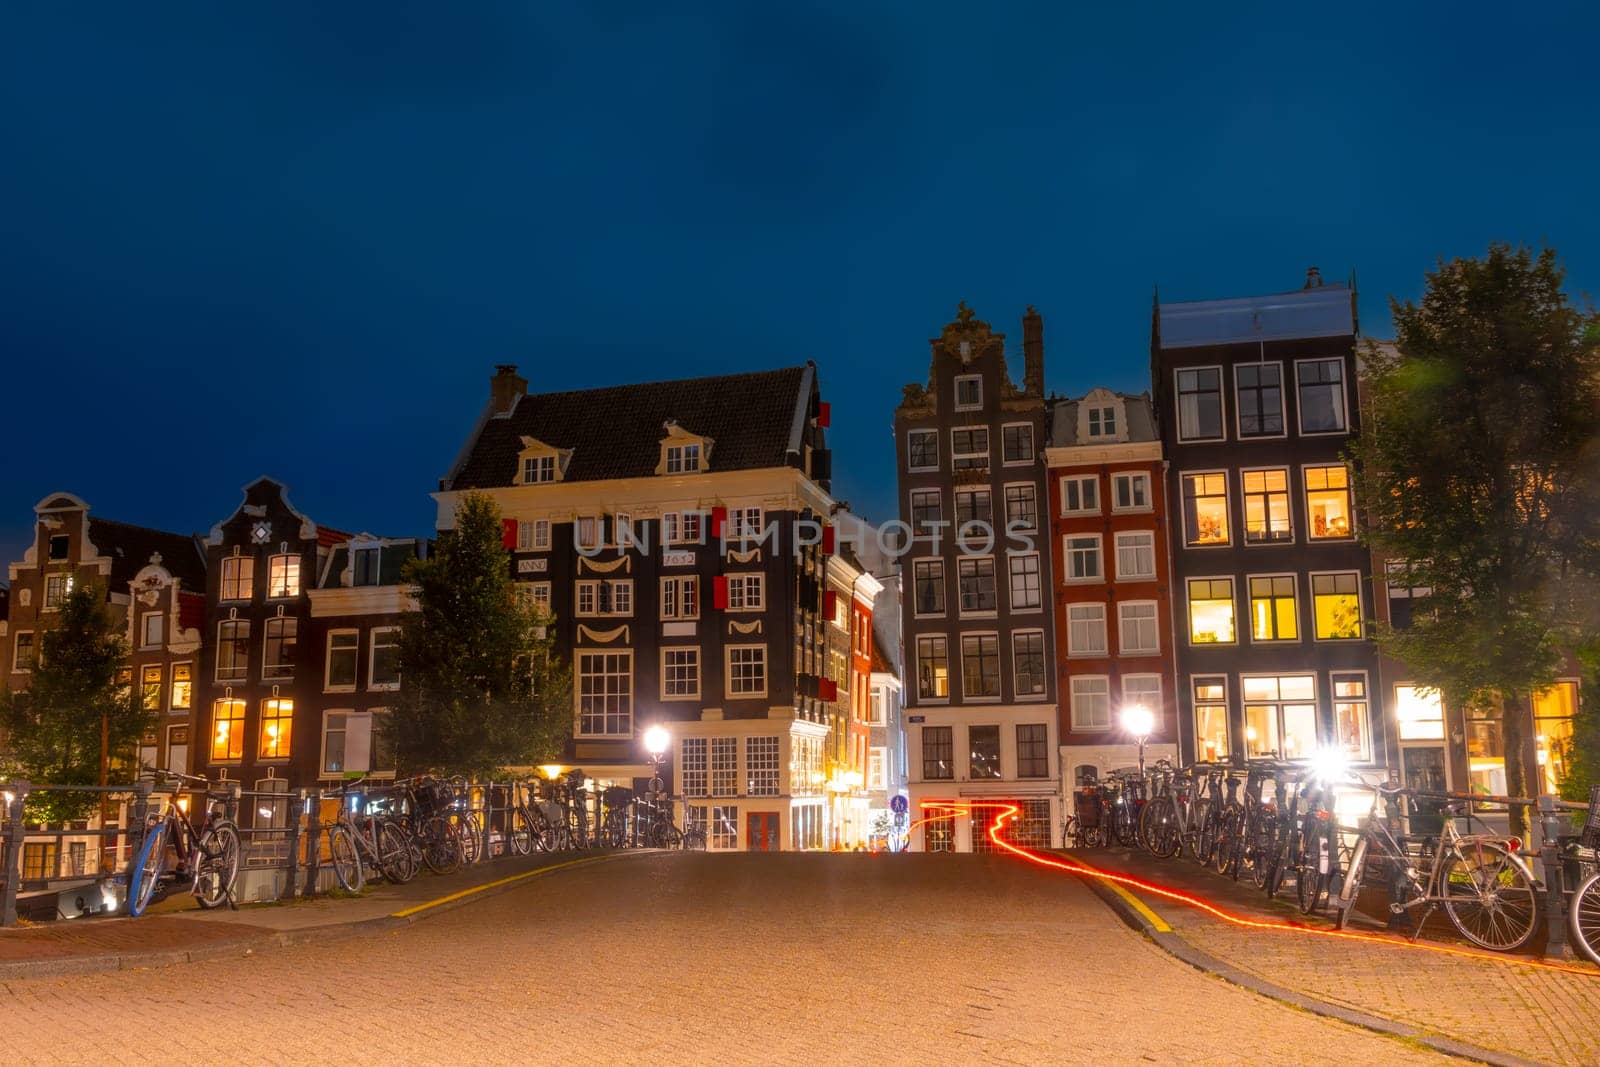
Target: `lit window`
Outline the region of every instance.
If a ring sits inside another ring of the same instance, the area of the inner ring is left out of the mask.
[[[1331,676],[1334,700],[1334,720],[1337,742],[1341,749],[1352,762],[1371,762],[1372,756],[1366,675],[1353,673],[1347,674],[1336,673]]]
[[[1298,638],[1296,591],[1296,579],[1293,575],[1249,577],[1252,640],[1260,642],[1271,641],[1292,641]]]
[[[1242,682],[1245,718],[1246,757],[1253,758],[1306,759],[1314,754],[1318,743],[1315,697],[1315,680],[1311,675],[1295,676],[1243,677]]]
[[[1237,412],[1240,437],[1245,438],[1283,435],[1281,364],[1263,364],[1240,364],[1235,367]]]
[[[1176,372],[1178,423],[1179,440],[1215,440],[1223,438],[1220,368],[1207,367],[1181,370]]]
[[[1225,760],[1230,755],[1225,679],[1218,677],[1194,678],[1192,685],[1197,747],[1201,759],[1207,761]]]
[[[269,558],[269,581],[267,594],[268,598],[285,598],[298,596],[300,591],[300,559],[297,555],[277,554]]]
[[[1394,712],[1400,740],[1444,740],[1443,708],[1440,692],[1436,689],[1407,684],[1396,686]]]
[[[998,636],[993,634],[962,635],[961,640],[963,680],[963,696],[970,698],[982,698],[1000,696],[1000,664]]]
[[[1118,604],[1119,622],[1119,637],[1121,653],[1126,656],[1158,654],[1159,650],[1159,629],[1157,621],[1157,604],[1152,601],[1137,601]]]
[[[1046,671],[1044,649],[1044,634],[1040,631],[1015,632],[1012,637],[1013,645],[1015,690],[1018,697],[1041,696],[1046,692]],[[875,721],[882,721],[881,708],[875,705]]]
[[[579,651],[576,657],[575,683],[578,707],[578,734],[586,736],[631,737],[633,732],[632,699],[632,653],[628,651],[612,652]]]
[[[727,684],[729,697],[766,696],[767,683],[766,676],[766,649],[764,645],[747,646],[729,646],[727,650]]]
[[[1075,476],[1060,478],[1061,508],[1063,515],[1095,513],[1099,512],[1098,493],[1098,478],[1093,476]]]
[[[60,608],[72,591],[73,585],[73,575],[57,573],[47,575],[45,581],[45,590],[43,606],[45,610],[55,610]]]
[[[556,456],[548,455],[524,456],[522,460],[522,484],[538,484],[556,481]]]
[[[1038,526],[1036,492],[1036,487],[1030,483],[1020,485],[1010,485],[1005,488],[1006,518],[1008,528],[1014,530],[1036,530]]]
[[[1112,478],[1113,498],[1112,505],[1113,511],[1134,511],[1147,510],[1151,507],[1150,474],[1141,472],[1114,474]]]
[[[907,438],[907,466],[909,471],[937,471],[939,466],[938,449],[938,430],[909,430]]]
[[[979,427],[952,430],[952,462],[955,470],[988,468],[989,464],[988,429]]]
[[[192,665],[186,662],[174,664],[172,676],[171,710],[188,710],[192,704]]]
[[[1104,731],[1111,729],[1111,711],[1109,693],[1109,680],[1103,676],[1075,676],[1070,681],[1071,694],[1070,698],[1072,730],[1077,731]]]
[[[958,560],[958,578],[960,601],[960,610],[964,613],[996,611],[997,599],[994,561],[992,557],[963,557]]]
[[[698,647],[662,648],[662,698],[666,700],[677,700],[698,698],[700,694],[700,651]]]
[[[253,557],[231,556],[222,559],[220,594],[221,600],[249,600],[253,595]]]
[[[1155,549],[1153,532],[1147,530],[1115,534],[1118,580],[1146,580],[1155,578]]]
[[[248,620],[229,619],[219,622],[218,631],[216,681],[243,681],[248,675],[250,624]]]
[[[1353,571],[1344,573],[1311,575],[1311,579],[1316,625],[1315,636],[1319,640],[1357,639],[1363,636],[1359,592],[1359,575]]]
[[[1226,474],[1214,473],[1184,474],[1182,478],[1184,501],[1186,546],[1223,545],[1229,543],[1229,525]]]
[[[1231,577],[1214,579],[1191,579],[1187,582],[1190,638],[1192,644],[1233,643],[1235,639],[1233,585]]]
[[[974,375],[967,376],[958,376],[955,380],[955,404],[956,410],[966,410],[980,408],[982,404],[982,376]]]
[[[1099,535],[1069,535],[1064,538],[1064,555],[1066,562],[1066,580],[1070,582],[1096,582],[1103,580],[1103,571],[1101,563],[1101,541]]]
[[[1107,653],[1107,638],[1106,605],[1099,603],[1079,603],[1067,605],[1068,629],[1068,655],[1098,656]]]
[[[267,620],[264,626],[264,657],[262,675],[263,680],[286,680],[293,679],[297,638],[297,619],[290,617],[275,617]]]
[[[944,561],[939,559],[916,560],[913,565],[914,585],[914,611],[917,616],[943,615],[945,608]]]
[[[701,458],[700,445],[696,443],[666,447],[666,474],[697,473],[701,468]]]
[[[739,809],[737,805],[718,805],[710,807],[708,845],[710,849],[738,849],[738,827]]]
[[[241,699],[227,698],[214,701],[211,761],[241,760],[243,756],[245,738],[244,737],[245,703]]]
[[[329,632],[326,662],[325,688],[329,690],[351,690],[355,688],[357,677],[359,634],[354,630],[337,630]]]
[[[1008,424],[1002,428],[1003,444],[1003,461],[1007,464],[1019,464],[1031,462],[1034,458],[1033,429],[1030,424]]]
[[[291,699],[272,698],[262,701],[262,716],[259,759],[285,759],[289,757],[294,703]]]
[[[764,611],[764,575],[758,573],[729,575],[727,580],[728,598],[728,611]]]
[[[763,736],[746,738],[746,758],[747,796],[779,796],[779,768],[780,738],[775,736]],[[872,787],[870,772],[868,786]]]
[[[1245,542],[1249,544],[1281,543],[1291,541],[1293,537],[1291,525],[1287,469],[1242,471],[1243,498],[1245,517]]]
[[[942,635],[922,635],[917,638],[917,660],[918,696],[923,699],[943,699],[949,697],[948,676],[948,639]]]
[[[1574,735],[1574,718],[1578,709],[1578,687],[1575,681],[1562,681],[1533,694],[1532,701],[1536,735],[1536,757],[1543,779],[1539,793],[1556,793],[1572,771]]]
[[[1309,536],[1313,539],[1346,539],[1353,535],[1352,511],[1348,469],[1344,465],[1307,467],[1304,472],[1307,514],[1310,525]]]
[[[371,630],[371,640],[368,688],[372,690],[390,690],[400,688],[399,641],[400,631],[398,627],[376,627]]]
[[[141,671],[141,695],[142,707],[147,710],[160,710],[162,706],[162,693],[163,687],[162,680],[163,668],[159,665],[145,665]]]
[[[1341,432],[1347,430],[1346,399],[1343,378],[1343,359],[1329,359],[1302,361],[1296,364],[1298,384],[1300,425],[1301,432],[1306,434]]]
[[[601,543],[600,522],[598,516],[578,516],[574,525],[574,536],[576,546],[581,549],[591,550],[599,547]]]
[[[1010,584],[1010,606],[1012,610],[1027,610],[1040,608],[1041,602],[1041,585],[1039,556],[1035,553],[1008,556]]]

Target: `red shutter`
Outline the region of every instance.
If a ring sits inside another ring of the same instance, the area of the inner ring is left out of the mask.
[[[829,590],[824,593],[822,614],[827,618],[831,619],[835,617],[837,612],[837,594],[834,590]]]
[[[516,519],[502,519],[502,543],[504,548],[508,550],[515,550],[518,542],[518,525]]]
[[[816,422],[819,427],[826,428],[830,426],[831,406],[829,402],[819,402]]]
[[[728,509],[724,507],[713,507],[711,514],[711,525],[710,536],[714,538],[722,538],[728,515]]]
[[[829,524],[823,526],[821,540],[821,551],[825,554],[833,554],[835,551],[835,531],[833,525]]]
[[[720,610],[726,610],[728,606],[728,580],[726,576],[713,576],[713,608]]]
[[[837,684],[834,680],[826,678],[819,678],[819,697],[824,700],[831,701],[836,700],[838,695],[838,689]]]

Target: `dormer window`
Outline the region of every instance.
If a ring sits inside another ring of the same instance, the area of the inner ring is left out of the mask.
[[[665,435],[660,441],[660,454],[655,473],[662,475],[682,475],[703,473],[709,470],[714,443],[711,438],[692,433],[672,419],[663,424]]]
[[[523,485],[546,484],[562,481],[570,461],[573,450],[556,448],[529,436],[522,436],[521,440],[523,447],[519,454],[518,474],[516,484]]]
[[[1090,408],[1089,415],[1089,437],[1116,436],[1116,416],[1115,407],[1111,406]]]
[[[982,407],[982,377],[978,375],[966,375],[955,378],[955,410],[974,410]]]
[[[670,445],[666,447],[666,473],[670,474],[691,473],[701,471],[701,452],[699,443],[680,445]]]

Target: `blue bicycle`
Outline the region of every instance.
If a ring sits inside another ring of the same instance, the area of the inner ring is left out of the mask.
[[[226,903],[235,908],[234,889],[240,863],[240,837],[236,825],[227,818],[223,803],[231,794],[209,790],[207,779],[170,772],[158,772],[163,784],[184,781],[198,785],[198,792],[206,797],[205,821],[199,833],[176,802],[175,791],[161,798],[146,817],[144,837],[130,870],[127,894],[128,916],[138,917],[173,885],[187,880],[200,908],[211,909]]]

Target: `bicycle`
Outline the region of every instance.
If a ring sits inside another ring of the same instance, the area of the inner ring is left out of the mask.
[[[1519,854],[1520,840],[1495,834],[1460,834],[1455,825],[1457,818],[1473,819],[1470,800],[1450,800],[1443,810],[1445,816],[1439,837],[1415,852],[1408,848],[1409,840],[1398,831],[1398,798],[1418,795],[1396,784],[1376,787],[1371,811],[1358,840],[1336,902],[1338,929],[1347,929],[1370,860],[1376,855],[1393,878],[1390,912],[1398,915],[1423,905],[1427,906],[1410,937],[1415,940],[1431,914],[1441,904],[1456,931],[1476,945],[1494,951],[1512,951],[1527,943],[1537,931],[1540,909],[1534,875]],[[1392,813],[1380,818],[1379,804],[1389,804]],[[1428,864],[1425,873],[1417,867],[1422,861]]]
[[[340,808],[337,820],[329,830],[329,850],[337,881],[346,892],[359,893],[365,885],[367,865],[372,867],[393,884],[406,884],[417,875],[420,859],[402,822],[389,812],[371,810],[372,806],[393,798],[368,797],[364,805],[361,794],[351,791],[365,779],[358,779],[347,783],[335,792],[322,794],[322,799],[339,799]]]
[[[1568,904],[1568,927],[1569,941],[1577,952],[1600,966],[1600,784],[1592,788],[1584,828],[1575,844],[1573,857],[1579,870],[1578,883]]]
[[[191,891],[202,909],[213,909],[224,903],[237,909],[234,890],[240,863],[240,839],[237,827],[227,816],[224,802],[232,797],[232,792],[211,790],[205,778],[170,771],[158,772],[157,781],[197,783],[207,802],[203,829],[198,832],[170,795],[160,800],[156,811],[146,814],[143,840],[128,873],[127,910],[130,918],[142,915],[161,890],[162,881],[176,882],[187,874],[191,882]],[[170,846],[178,863],[169,873],[167,866],[167,851]]]
[[[464,846],[459,828],[444,815],[454,801],[453,791],[443,782],[428,776],[396,783],[402,803],[401,823],[406,831],[417,858],[435,874],[450,874],[461,868],[464,854]]]

